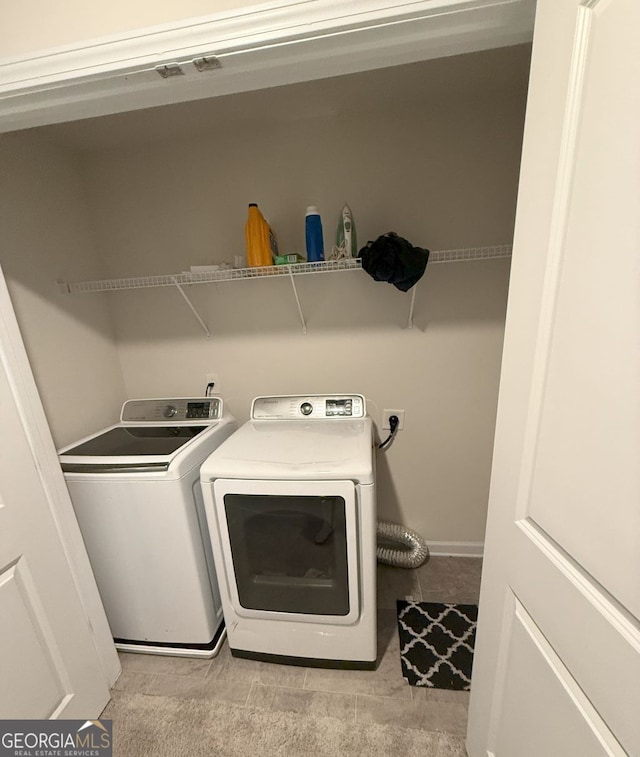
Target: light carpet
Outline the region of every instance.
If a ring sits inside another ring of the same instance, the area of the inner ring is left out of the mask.
[[[248,754],[263,757],[349,756],[386,757],[392,754],[415,755],[422,757],[467,757],[462,739],[448,734],[362,722],[348,722],[336,718],[311,716],[294,713],[258,709],[224,702],[213,702],[118,692],[102,714],[102,718],[113,720],[114,757],[243,757]]]

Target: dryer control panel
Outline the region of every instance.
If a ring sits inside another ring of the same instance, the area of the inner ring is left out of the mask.
[[[158,423],[166,424],[175,422],[184,423],[190,421],[202,422],[221,419],[223,412],[223,406],[222,399],[218,397],[206,397],[202,398],[165,398],[130,400],[124,403],[121,414],[121,421],[125,422]]]
[[[323,420],[353,418],[363,418],[366,414],[365,398],[358,394],[347,394],[343,395],[304,395],[259,397],[253,400],[251,418],[257,420]]]

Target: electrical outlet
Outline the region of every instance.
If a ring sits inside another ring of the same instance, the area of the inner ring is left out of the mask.
[[[209,384],[213,382],[213,387],[211,393],[215,395],[220,392],[220,387],[219,378],[217,373],[205,373],[205,391]]]
[[[404,426],[404,420],[405,410],[388,410],[383,410],[382,427],[383,430],[390,430],[389,418],[394,415],[397,416],[399,422],[398,425],[398,430],[402,430]]]

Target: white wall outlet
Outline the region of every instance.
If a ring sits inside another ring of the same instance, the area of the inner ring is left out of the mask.
[[[404,427],[404,420],[405,410],[383,409],[382,428],[384,430],[390,430],[389,418],[394,415],[397,416],[399,421],[398,426],[398,430],[402,430]]]
[[[219,378],[217,373],[205,373],[205,391],[207,386],[211,383],[213,383],[213,387],[210,393],[216,396],[220,391],[220,387]]]

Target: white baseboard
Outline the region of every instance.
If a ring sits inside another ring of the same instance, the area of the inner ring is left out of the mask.
[[[427,544],[431,556],[456,556],[482,558],[484,553],[484,542],[444,542],[428,541]]]

